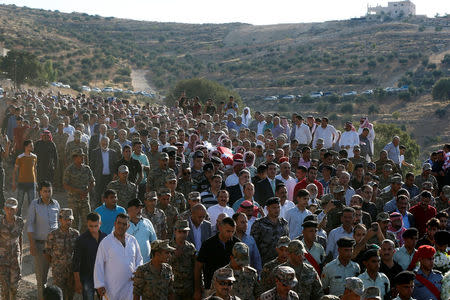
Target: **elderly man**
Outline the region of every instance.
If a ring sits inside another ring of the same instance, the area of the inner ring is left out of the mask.
[[[297,180],[292,177],[291,176],[291,164],[287,161],[280,164],[280,174],[279,174],[274,178],[283,182],[287,189],[288,193],[287,198],[288,200],[293,201],[295,197],[294,196],[294,189],[297,183]]]
[[[98,248],[94,269],[94,285],[100,297],[106,296],[107,299],[114,300],[128,300],[133,299],[133,275],[137,268],[143,263],[138,242],[134,237],[126,232],[129,226],[129,218],[127,214],[120,213],[116,218],[114,225],[114,231],[102,240]]]
[[[206,208],[201,204],[197,204],[191,208],[192,215],[188,218],[190,230],[188,235],[187,240],[195,245],[196,250],[199,251],[203,242],[210,238],[212,234],[212,230],[211,223],[205,220],[207,213]]]
[[[400,137],[398,136],[394,136],[392,140],[392,142],[388,143],[384,148],[385,151],[387,151],[388,157],[390,159],[396,164],[396,166],[400,168],[400,151],[399,147],[400,141]]]

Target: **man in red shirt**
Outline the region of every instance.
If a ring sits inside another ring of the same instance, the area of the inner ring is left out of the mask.
[[[426,223],[432,218],[436,216],[436,208],[430,205],[431,200],[432,196],[430,192],[425,190],[421,192],[420,197],[420,202],[416,205],[410,208],[410,213],[412,213],[416,222],[416,227],[419,231],[419,236],[423,236],[426,231]]]
[[[308,167],[308,171],[307,175],[304,179],[297,183],[294,189],[293,195],[297,195],[297,192],[301,189],[305,189],[308,184],[312,183],[316,185],[318,190],[318,198],[321,198],[323,194],[323,187],[321,183],[315,178],[317,178],[318,170],[315,166]]]

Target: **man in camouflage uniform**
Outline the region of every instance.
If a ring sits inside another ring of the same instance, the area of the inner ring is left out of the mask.
[[[268,212],[267,216],[256,220],[251,228],[251,234],[255,240],[261,255],[262,263],[265,263],[275,258],[277,254],[275,249],[279,239],[282,236],[289,235],[289,229],[287,221],[284,218],[280,217],[280,201],[278,197],[272,197],[267,200],[266,205]]]
[[[53,142],[55,143],[58,155],[58,160],[57,167],[55,171],[55,187],[62,189],[63,187],[63,174],[66,166],[65,161],[66,160],[65,153],[66,144],[69,137],[68,133],[63,132],[64,122],[58,122],[58,128],[57,132],[53,136]]]
[[[73,299],[74,293],[74,281],[72,267],[73,252],[76,240],[79,236],[79,232],[76,230],[70,227],[74,218],[73,215],[72,210],[68,208],[60,209],[59,218],[60,227],[54,231],[50,232],[47,238],[45,246],[45,256],[51,265],[54,282],[56,286],[60,287],[63,292],[64,300],[68,300]]]
[[[115,152],[116,150],[117,155],[120,156],[122,152],[122,148],[120,144],[116,141],[116,134],[114,130],[115,129],[108,129],[107,132],[107,137],[110,139],[109,148],[114,150]]]
[[[152,168],[150,173],[147,179],[147,192],[150,191],[158,191],[160,187],[165,187],[165,182],[168,175],[176,176],[174,172],[171,168],[168,167],[168,154],[166,153],[160,153],[160,156],[158,161],[159,165],[158,167]]]
[[[67,143],[65,150],[65,157],[68,158],[70,157],[75,149],[82,149],[82,152],[86,154],[85,155],[84,161],[86,164],[89,160],[88,159],[88,146],[86,142],[81,141],[81,135],[82,135],[81,131],[77,130],[74,133],[74,140]],[[66,166],[68,166],[71,162],[69,159],[66,159]]]
[[[186,209],[186,200],[184,195],[176,190],[177,186],[177,177],[171,174],[170,174],[166,177],[166,181],[165,186],[170,189],[171,194],[170,201],[171,205],[175,207],[180,212],[184,212]]]
[[[341,185],[337,185],[329,188],[333,188],[332,194],[323,195],[322,200],[323,213],[327,216],[327,222],[325,230],[329,233],[333,229],[339,226],[341,223],[340,219],[342,214],[343,209],[345,206],[345,188]],[[338,200],[340,204],[329,205],[333,200]],[[331,207],[331,209],[327,209]]]
[[[200,203],[201,199],[200,193],[195,191],[188,193],[188,200],[189,208],[181,213],[179,214],[178,219],[187,220],[191,217],[192,213],[192,211],[191,211],[194,206]]]
[[[420,190],[421,189],[423,188],[422,186],[424,182],[431,182],[433,186],[433,188],[436,192],[438,189],[438,184],[437,180],[435,176],[431,175],[432,168],[431,164],[427,163],[424,163],[422,167],[422,173],[416,176],[414,182]]]
[[[158,239],[165,239],[167,236],[167,222],[165,213],[160,209],[156,207],[157,199],[158,199],[157,194],[155,191],[146,194],[144,202],[145,207],[142,211],[142,216],[148,219],[152,222],[154,228]]]
[[[194,244],[191,243],[186,240],[190,230],[188,220],[177,220],[174,227],[175,238],[171,240],[169,245],[175,249],[174,254],[170,259],[169,262],[173,269],[174,277],[174,282],[173,286],[175,291],[175,296],[177,300],[192,299],[194,291],[194,270],[196,251]]]
[[[350,158],[350,160],[353,166],[352,170],[349,171],[353,172],[354,167],[358,164],[362,164],[365,171],[366,169],[367,162],[365,158],[360,155],[361,153],[361,148],[359,145],[355,145],[353,149],[353,152],[354,156]]]
[[[148,262],[138,267],[134,275],[133,282],[133,294],[134,298],[138,297],[138,299],[147,300],[173,299],[174,295],[174,275],[171,267],[168,262],[172,254],[175,249],[169,245],[169,240],[156,240],[151,243],[152,253],[152,259]]]
[[[164,187],[163,187],[159,189],[158,194],[158,199],[157,208],[161,209],[165,214],[166,215],[167,227],[167,237],[172,237],[173,235],[173,228],[177,219],[178,215],[178,210],[168,202],[170,202],[170,190]]]
[[[153,169],[157,168],[158,164],[158,161],[160,156],[158,150],[158,142],[156,139],[152,139],[150,142],[150,150],[147,154],[148,159],[150,164],[151,169]]]
[[[4,210],[6,215],[0,215],[0,277],[1,299],[16,299],[18,284],[21,277],[21,272],[20,268],[22,259],[22,237],[24,225],[24,221],[20,216],[16,216],[18,202],[15,198],[10,198],[5,201]]]
[[[272,274],[275,268],[287,261],[287,256],[288,254],[287,249],[291,239],[287,236],[281,236],[278,241],[276,249],[278,256],[264,265],[261,273],[261,277],[259,289],[259,295],[275,286],[275,278]]]
[[[67,167],[64,173],[63,184],[64,188],[68,193],[68,206],[74,211],[74,218],[73,227],[78,230],[81,223],[81,232],[84,232],[88,228],[85,221],[87,216],[91,210],[89,198],[89,192],[93,189],[95,182],[92,172],[89,166],[83,163],[84,153],[80,147],[73,150],[72,155],[73,163]]]
[[[295,271],[296,278],[298,279],[298,283],[292,289],[299,295],[300,299],[312,300],[316,299],[320,299],[321,296],[323,296],[323,291],[321,282],[318,274],[313,267],[309,264],[304,262],[304,258],[305,248],[302,242],[299,240],[294,239],[289,243],[288,250],[288,261],[282,264],[281,266],[287,266],[293,268]]]
[[[176,191],[180,192],[187,198],[190,192],[193,191],[193,186],[194,184],[191,177],[191,169],[188,164],[183,164],[182,168],[181,177],[178,182]]]
[[[215,299],[238,300],[242,299],[232,295],[233,293],[232,287],[237,278],[234,277],[234,273],[231,268],[223,267],[216,270],[213,275],[211,285],[214,292],[208,297],[204,298],[204,300],[210,300],[214,298]]]
[[[265,292],[260,296],[259,300],[273,300],[282,299],[291,300],[295,300],[300,299],[296,292],[291,289],[297,285],[298,281],[296,278],[295,270],[293,268],[286,266],[278,266],[274,271],[274,275],[276,287],[273,288]]]
[[[128,176],[129,172],[128,166],[124,165],[120,165],[118,169],[118,180],[112,181],[107,185],[107,189],[111,189],[117,191],[118,205],[123,207],[127,207],[128,202],[133,199],[137,198],[137,194],[138,192],[136,184],[133,183],[128,180]]]
[[[383,189],[390,184],[390,181],[393,169],[391,164],[385,164],[383,167],[382,174],[380,174],[379,179],[379,187],[381,190]]]

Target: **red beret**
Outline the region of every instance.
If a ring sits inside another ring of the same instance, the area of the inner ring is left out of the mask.
[[[234,153],[233,160],[241,159],[242,160],[243,159],[243,155],[240,153],[236,153],[235,155]]]
[[[433,258],[436,251],[432,246],[427,245],[423,245],[419,247],[417,251],[417,255],[418,259],[427,258]]]
[[[284,162],[289,162],[289,158],[287,157],[281,157],[279,160],[279,162],[280,164]]]

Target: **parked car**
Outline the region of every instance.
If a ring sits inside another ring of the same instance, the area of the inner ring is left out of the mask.
[[[82,86],[82,91],[89,92],[91,91],[91,88],[87,86]]]
[[[313,98],[319,98],[323,96],[323,93],[321,92],[312,92],[311,94],[310,92],[310,97]]]
[[[283,100],[295,100],[295,96],[293,95],[286,95],[281,98]]]
[[[101,89],[97,87],[95,87],[90,90],[93,92],[100,93],[101,91]]]
[[[115,90],[111,87],[106,87],[102,89],[102,92],[112,92]]]
[[[409,86],[407,85],[405,85],[401,87],[400,86],[399,91],[409,91]]]
[[[372,95],[374,93],[372,89],[364,91],[360,94],[367,95]]]
[[[330,91],[323,92],[323,95],[321,96],[326,97],[333,95],[334,92]]]
[[[4,96],[4,89],[0,87],[0,98],[3,98]]]
[[[70,85],[66,84],[61,85],[62,88],[70,89],[71,88]]]
[[[344,97],[353,96],[357,95],[357,92],[355,91],[348,91],[350,92],[346,92],[341,95]]]
[[[278,100],[278,97],[276,96],[267,96],[269,97],[265,97],[264,100],[269,101],[273,101]]]

